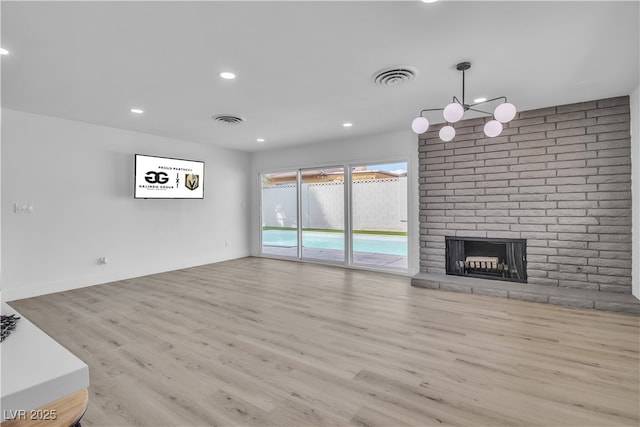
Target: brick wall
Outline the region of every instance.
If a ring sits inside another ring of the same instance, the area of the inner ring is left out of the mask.
[[[499,137],[486,138],[482,129],[487,118],[465,120],[455,124],[456,136],[452,142],[443,143],[437,134],[442,125],[435,126],[419,137],[420,189],[420,262],[422,272],[445,274],[445,236],[527,238],[528,270],[528,283],[631,293],[631,189],[629,96],[520,112]]]

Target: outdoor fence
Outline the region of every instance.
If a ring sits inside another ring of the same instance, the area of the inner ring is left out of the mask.
[[[407,232],[407,177],[354,181],[352,187],[353,230],[390,231]],[[302,210],[302,228],[333,229],[344,229],[344,183],[337,181],[302,184],[301,206]],[[264,186],[262,190],[262,225],[269,227],[297,227],[296,188],[295,184],[281,184],[283,185]]]

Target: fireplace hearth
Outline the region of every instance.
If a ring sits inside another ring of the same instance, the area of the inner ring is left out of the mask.
[[[446,274],[518,282],[527,282],[526,253],[526,239],[504,239],[461,237],[445,236],[445,260]]]

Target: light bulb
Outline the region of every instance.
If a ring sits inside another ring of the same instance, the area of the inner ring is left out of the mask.
[[[446,121],[450,123],[454,123],[458,121],[463,117],[464,113],[464,108],[460,103],[454,102],[449,104],[444,108],[443,115]]]
[[[514,105],[510,103],[505,102],[497,106],[494,112],[494,116],[496,120],[502,123],[506,123],[510,121],[515,117],[516,113],[516,109]]]
[[[420,117],[415,118],[412,123],[412,130],[417,134],[421,134],[427,131],[429,127],[429,121],[424,117],[420,116]]]
[[[484,132],[486,136],[490,137],[494,137],[499,136],[503,129],[502,123],[496,120],[491,120],[486,123],[484,127]]]
[[[455,136],[455,129],[451,126],[445,126],[440,129],[439,134],[440,139],[445,142],[451,141]]]

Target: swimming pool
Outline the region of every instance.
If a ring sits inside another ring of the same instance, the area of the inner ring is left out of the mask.
[[[362,252],[395,255],[407,256],[407,236],[364,234],[353,234],[353,248],[354,252]],[[344,235],[341,233],[321,232],[315,231],[302,231],[302,245],[306,248],[344,250]],[[263,246],[297,247],[297,230],[263,230]]]

